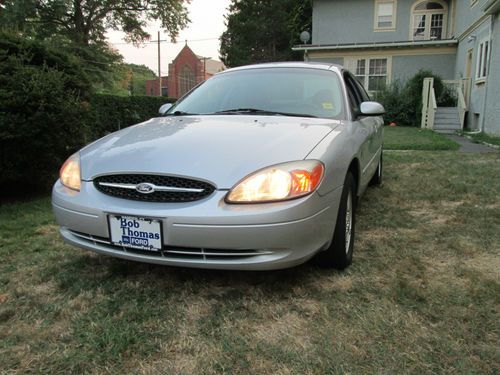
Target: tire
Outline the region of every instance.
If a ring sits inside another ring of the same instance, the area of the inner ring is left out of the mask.
[[[370,186],[380,186],[382,182],[383,170],[383,155],[381,152],[380,160],[376,171],[369,183]]]
[[[352,262],[355,230],[356,193],[356,182],[351,172],[348,172],[345,178],[344,185],[339,206],[336,224],[332,241],[330,247],[319,253],[316,258],[316,261],[319,266],[339,269],[342,270],[349,266]]]

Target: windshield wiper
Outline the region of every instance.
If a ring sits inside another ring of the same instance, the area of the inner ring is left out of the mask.
[[[182,111],[176,111],[172,113],[168,113],[164,115],[167,116],[177,116],[194,115],[198,115],[195,113],[190,113]]]
[[[232,109],[215,112],[214,114],[229,114],[248,113],[269,113],[269,111],[265,110],[258,109],[252,108],[234,108],[236,109]]]
[[[297,117],[309,117],[314,118],[318,116],[307,114],[293,113],[281,112],[266,110],[251,108],[239,108],[233,109],[219,111],[212,114],[245,114],[250,113],[250,114],[273,115],[286,116]]]

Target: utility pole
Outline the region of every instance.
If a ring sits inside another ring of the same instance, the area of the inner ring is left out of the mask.
[[[203,60],[203,76],[201,81],[205,81],[206,79],[206,60],[208,60],[212,58],[210,57],[202,57],[199,59]]]
[[[158,96],[162,96],[162,86],[161,67],[160,48],[160,31],[158,31],[158,36],[157,40],[158,46],[158,90],[159,88],[158,94],[159,92]]]

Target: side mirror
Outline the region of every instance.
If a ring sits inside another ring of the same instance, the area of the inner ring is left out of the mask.
[[[167,104],[163,104],[159,109],[159,113],[160,115],[164,115],[173,105],[172,103],[165,103]]]
[[[380,116],[384,114],[385,114],[385,110],[383,106],[379,103],[377,102],[367,101],[369,102],[365,102],[361,103],[360,108],[360,113],[361,115],[370,116]]]

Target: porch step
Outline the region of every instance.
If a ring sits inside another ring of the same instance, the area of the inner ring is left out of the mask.
[[[461,130],[461,126],[459,114],[459,111],[457,107],[438,107],[435,114],[434,123],[434,130],[438,132],[451,133]]]

